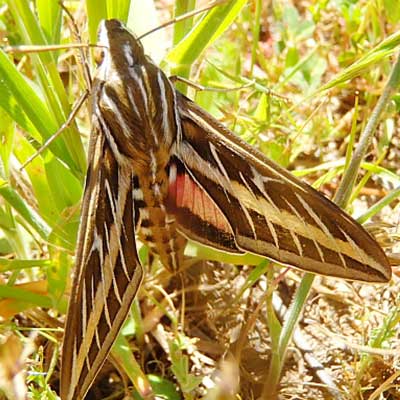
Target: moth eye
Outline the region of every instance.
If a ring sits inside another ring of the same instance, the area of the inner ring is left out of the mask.
[[[105,55],[105,51],[103,48],[99,47],[98,47],[94,49],[93,55],[95,63],[99,66],[101,65],[104,59]]]

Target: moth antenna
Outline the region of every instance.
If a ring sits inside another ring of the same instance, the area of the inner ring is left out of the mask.
[[[152,29],[138,37],[138,41],[149,35],[155,32],[168,26],[176,23],[196,15],[200,14],[213,8],[228,2],[230,0],[218,0],[213,2],[207,6],[181,15],[173,18],[170,20]]]
[[[48,138],[43,144],[32,156],[28,158],[20,168],[20,170],[25,169],[27,165],[28,165],[50,145],[62,132],[70,126],[74,119],[84,102],[88,97],[90,91],[85,91],[81,96],[78,101],[74,106],[68,118],[55,133]]]
[[[275,91],[258,83],[254,80],[250,80],[250,79],[245,77],[241,77],[240,81],[243,82],[243,87],[246,87],[246,85],[253,86],[258,90],[266,94],[266,95],[275,97],[281,100],[287,104],[289,104],[292,102],[290,98]],[[229,79],[233,81],[238,81],[235,77],[227,71],[222,69],[208,59],[207,58],[206,62],[211,66],[218,72]]]
[[[251,80],[247,83],[240,86],[234,87],[223,88],[215,87],[210,87],[202,85],[185,78],[181,77],[177,75],[169,76],[169,80],[173,82],[174,83],[178,81],[183,83],[193,88],[198,91],[208,91],[219,92],[223,93],[232,92],[240,90],[254,86],[257,83],[253,80]]]
[[[92,79],[90,73],[90,71],[87,54],[82,50],[79,51],[80,56],[77,56],[78,63],[82,66],[84,78],[85,80],[89,91],[92,86]],[[67,15],[69,19],[70,23],[70,27],[72,35],[76,38],[79,43],[83,42],[80,32],[72,14],[64,4],[63,1],[60,1],[60,5],[61,7]]]

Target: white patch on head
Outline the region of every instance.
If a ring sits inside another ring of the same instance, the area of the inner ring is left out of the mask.
[[[109,47],[108,31],[105,25],[105,20],[102,20],[100,23],[98,39],[98,45],[102,46]]]
[[[133,66],[134,64],[134,59],[131,46],[130,45],[127,41],[126,43],[124,43],[122,47],[123,49],[124,55],[126,59],[128,62],[129,66]]]
[[[101,64],[98,69],[97,75],[101,80],[106,80],[108,73],[110,61],[109,49],[110,49],[109,37],[109,33],[106,27],[104,19],[100,24],[97,45],[101,47],[104,54],[104,58]]]

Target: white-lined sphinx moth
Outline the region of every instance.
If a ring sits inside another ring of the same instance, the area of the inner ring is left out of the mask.
[[[186,237],[215,248],[234,253],[252,252],[306,271],[353,280],[384,283],[390,279],[391,269],[383,251],[371,236],[352,218],[314,189],[298,180],[241,140],[212,117],[176,90],[164,73],[147,58],[139,41],[116,19],[101,22],[99,33],[99,45],[104,48],[103,57],[95,76],[91,102],[93,126],[89,150],[89,161],[76,258],[76,268],[64,336],[61,377],[61,399],[83,399],[108,354],[141,283],[143,272],[136,252],[135,237],[136,233],[158,256],[167,269],[177,270],[182,261]]]

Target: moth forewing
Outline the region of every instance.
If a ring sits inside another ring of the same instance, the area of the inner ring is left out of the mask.
[[[162,71],[147,58],[139,41],[117,19],[100,23],[99,43],[104,49],[104,57],[95,75],[91,103],[93,127],[89,155],[89,163],[78,244],[73,290],[68,311],[62,357],[61,396],[63,400],[83,398],[105,360],[140,285],[142,273],[135,246],[135,233],[139,236],[169,269],[177,269],[182,262],[186,237],[215,248],[238,253],[249,251],[307,271],[354,280],[382,282],[390,280],[390,266],[383,251],[370,235],[355,221],[322,195],[267,159],[263,154],[246,144],[212,117],[176,90]]]
[[[85,195],[83,201],[73,284],[66,322],[62,354],[61,383],[61,399],[83,399],[104,362],[129,311],[132,302],[140,286],[142,278],[142,269],[136,252],[135,235],[135,227],[138,217],[134,206],[135,189],[135,176],[131,161],[119,153],[112,139],[114,133],[110,131],[98,109],[98,104],[101,90],[95,81],[92,97],[92,131],[89,149],[89,166],[86,179]]]

